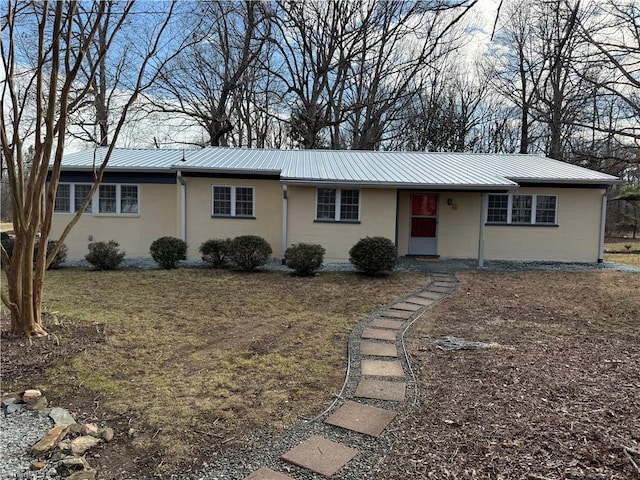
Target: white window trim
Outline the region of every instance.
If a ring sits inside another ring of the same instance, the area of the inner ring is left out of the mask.
[[[211,216],[217,218],[247,218],[252,219],[256,218],[256,208],[255,204],[256,200],[255,186],[236,185],[211,185]],[[214,188],[230,188],[231,194],[231,215],[217,214],[214,213]],[[252,190],[252,215],[237,215],[236,210],[236,188],[246,188]]]
[[[493,194],[491,193],[488,195],[507,196],[508,200],[507,205],[507,218],[506,223],[502,222],[488,222],[488,225],[506,225],[525,226],[529,225],[542,226],[554,226],[558,225],[558,195],[554,194],[533,194],[515,193],[503,194],[497,193]],[[526,223],[522,222],[512,222],[513,196],[528,196],[532,197],[531,210],[531,217],[530,222]],[[554,223],[540,223],[536,222],[537,200],[537,196],[548,197],[555,197]],[[489,209],[487,201],[487,214]]]
[[[317,187],[315,195],[314,217],[315,221],[322,222],[332,222],[355,223],[360,222],[361,214],[361,206],[362,198],[361,189],[357,188],[346,188],[343,190],[354,190],[358,191],[358,215],[357,219],[341,219],[341,198],[343,189],[339,188],[321,187]],[[336,190],[335,210],[333,219],[318,219],[318,194],[320,189],[327,190]]]
[[[91,205],[82,213],[85,214],[100,216],[125,216],[136,217],[140,215],[141,209],[140,186],[139,184],[121,183],[100,183],[101,186],[116,185],[116,212],[99,212],[99,187],[97,188],[92,197]],[[121,186],[135,186],[137,190],[138,211],[135,213],[121,213]],[[76,185],[94,185],[89,182],[60,182],[59,185],[70,185],[69,199],[70,211],[55,211],[56,214],[72,214],[78,212],[75,208],[75,189]]]

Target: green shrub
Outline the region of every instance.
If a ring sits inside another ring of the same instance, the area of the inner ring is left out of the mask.
[[[89,252],[84,258],[97,269],[100,270],[113,270],[117,269],[124,257],[126,253],[119,250],[119,244],[113,240],[106,242],[102,241],[90,243],[88,246]]]
[[[150,252],[154,260],[164,269],[172,269],[177,268],[179,262],[186,259],[187,243],[181,239],[174,237],[167,236],[156,239],[150,246]]]
[[[49,265],[48,269],[57,269],[63,264],[67,257],[67,247],[63,243],[51,264]],[[47,256],[56,245],[58,241],[52,240],[47,241]],[[34,250],[34,263],[38,252],[38,243]]]
[[[228,264],[229,257],[230,239],[211,239],[202,243],[199,249],[203,261],[215,268],[221,268]]]
[[[286,250],[285,255],[285,264],[290,268],[294,270],[297,275],[304,276],[309,276],[315,273],[322,265],[326,251],[321,245],[315,244],[300,243],[293,245]]]
[[[397,262],[397,250],[393,242],[387,238],[381,237],[365,237],[357,242],[349,251],[350,261],[358,270],[370,275],[376,275],[385,272],[391,271]]]
[[[229,242],[229,259],[239,268],[246,271],[251,271],[264,264],[268,261],[272,251],[271,247],[267,241],[260,236],[250,235],[238,236]]]

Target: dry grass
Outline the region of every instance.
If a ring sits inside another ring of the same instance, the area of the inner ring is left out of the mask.
[[[304,417],[321,411],[340,387],[344,374],[347,338],[354,325],[384,303],[422,288],[427,280],[422,274],[395,274],[385,278],[368,278],[353,274],[323,274],[309,279],[274,273],[244,274],[201,269],[99,272],[66,269],[49,272],[44,304],[50,315],[66,325],[55,332],[58,342],[83,331],[72,327],[81,324],[93,325],[97,336],[84,351],[48,366],[45,377],[33,379],[56,404],[67,406],[81,419],[103,422],[115,426],[120,435],[98,462],[103,478],[123,478],[124,472],[166,473],[179,468],[186,471],[225,446],[249,441],[256,431],[275,433]]]
[[[608,261],[640,267],[640,254],[634,254],[605,254],[605,260]]]

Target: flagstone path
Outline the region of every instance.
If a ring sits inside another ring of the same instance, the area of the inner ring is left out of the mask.
[[[408,403],[416,400],[417,386],[404,349],[403,335],[409,326],[434,305],[457,291],[457,281],[452,273],[430,273],[431,282],[422,290],[388,305],[356,327],[350,337],[350,351],[357,350],[359,354],[349,369],[345,386],[349,383],[355,387],[344,391],[340,399],[345,401],[324,420],[325,424],[362,435],[378,437]],[[280,456],[283,461],[306,470],[331,478],[359,454],[358,448],[330,440],[318,435],[311,436]],[[244,479],[247,480],[290,480],[294,478],[263,466]]]

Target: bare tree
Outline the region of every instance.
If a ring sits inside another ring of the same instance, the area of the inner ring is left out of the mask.
[[[2,291],[2,302],[11,312],[12,332],[29,336],[46,336],[41,314],[41,304],[45,273],[69,232],[77,222],[97,188],[129,109],[139,94],[153,79],[146,69],[154,59],[173,7],[169,7],[149,43],[144,45],[137,75],[135,85],[121,111],[120,118],[111,135],[112,143],[102,161],[96,163],[94,185],[82,206],[69,222],[52,251],[47,249],[70,117],[89,96],[92,81],[98,71],[87,70],[88,80],[79,90],[77,82],[87,54],[107,15],[107,3],[95,2],[85,12],[80,12],[78,2],[48,2],[26,3],[18,1],[9,1],[2,13],[2,65],[7,78],[2,87],[2,110],[0,135],[11,193],[15,242],[11,258],[3,247],[0,252],[7,283],[7,291]],[[94,70],[112,46],[116,35],[134,8],[134,2],[129,2],[114,21],[113,27],[107,35],[102,49],[94,60]],[[21,38],[28,32],[32,33],[29,40],[38,46],[34,57],[24,56],[21,47]],[[33,159],[29,170],[25,168],[25,152],[33,146]],[[38,241],[42,247],[34,254],[34,249]]]
[[[640,147],[640,71],[640,6],[637,2],[621,0],[609,0],[594,3],[589,16],[585,18],[578,18],[578,29],[581,36],[591,47],[582,58],[583,62],[598,63],[599,67],[597,72],[589,71],[582,78],[593,86],[595,95],[601,98],[616,99],[607,103],[615,103],[617,107],[616,121],[612,123],[605,116],[604,121],[578,125],[592,129],[604,134],[622,137],[630,141],[636,148]]]
[[[200,11],[187,13],[184,21],[192,25],[194,17],[199,19],[190,45],[182,50],[163,74],[157,87],[148,99],[161,113],[182,115],[189,118],[204,129],[208,136],[207,143],[212,146],[227,145],[230,133],[237,127],[231,113],[232,107],[240,105],[236,98],[243,90],[242,85],[250,76],[262,52],[270,31],[270,14],[266,4],[249,0],[237,2],[217,1],[188,4],[191,8],[196,7]]]
[[[475,5],[476,1],[465,1],[442,3],[429,3],[396,1],[374,2],[370,21],[363,26],[364,34],[360,35],[362,45],[349,69],[350,80],[346,95],[350,112],[347,123],[349,130],[347,136],[351,138],[351,148],[358,149],[374,150],[380,147],[390,127],[396,119],[406,116],[407,108],[414,96],[423,88],[422,81],[424,74],[461,45],[459,39],[460,32],[455,30],[456,25]]]

